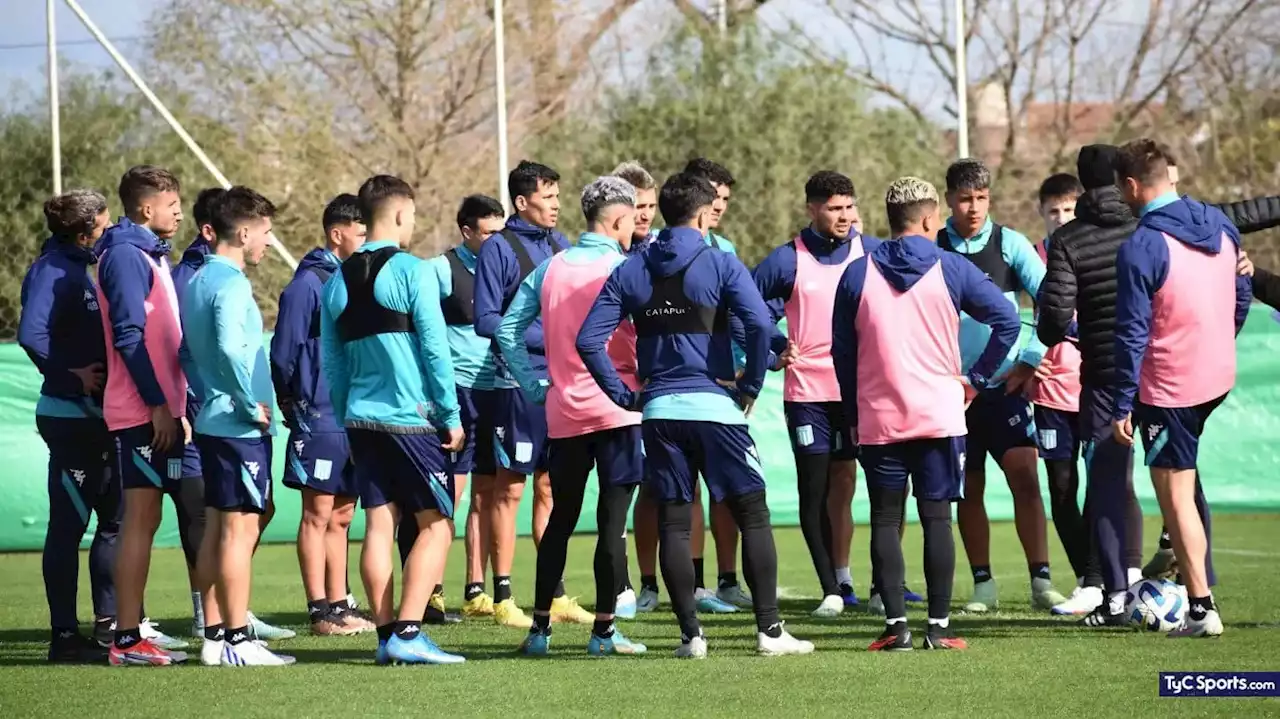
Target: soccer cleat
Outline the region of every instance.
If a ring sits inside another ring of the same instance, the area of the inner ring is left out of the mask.
[[[740,609],[753,609],[753,604],[752,599],[749,593],[737,584],[719,588],[716,592],[716,597],[721,601]]]
[[[387,643],[386,650],[388,658],[392,664],[460,664],[465,662],[465,657],[445,652],[423,633],[419,633],[414,639],[406,641],[401,639],[398,635],[393,635]]]
[[[840,593],[844,606],[849,607],[856,607],[860,604],[854,588],[851,584],[845,583],[840,585]]]
[[[627,589],[620,593],[617,598],[614,614],[616,618],[627,619],[634,619],[637,612],[637,598],[633,589]]]
[[[179,650],[189,648],[189,642],[169,636],[160,631],[157,625],[148,618],[144,618],[139,626],[140,635],[145,640],[149,640],[158,647],[167,651]]]
[[[295,664],[296,660],[293,656],[273,653],[262,641],[249,640],[234,645],[229,642],[223,642],[222,654],[220,665],[235,667],[258,666],[283,666]]]
[[[1193,619],[1189,612],[1179,627],[1167,634],[1167,638],[1190,638],[1217,637],[1223,634],[1224,628],[1218,610],[1207,610],[1205,617],[1199,620]]]
[[[706,659],[708,648],[705,636],[701,635],[691,638],[685,638],[682,634],[681,643],[676,649],[674,654],[676,658],[693,659]]]
[[[595,621],[595,615],[581,607],[575,598],[563,596],[553,599],[551,609],[551,618],[553,622],[562,623],[591,624]]]
[[[462,609],[462,614],[466,617],[476,617],[493,616],[495,606],[492,598],[486,593],[483,592],[464,602]]]
[[[429,602],[424,614],[424,623],[432,625],[454,624],[462,622],[461,615],[447,611],[445,600],[443,594],[434,594],[430,597]]]
[[[1103,593],[1101,587],[1091,586],[1077,586],[1066,601],[1051,608],[1051,614],[1062,616],[1078,616],[1088,614],[1098,608],[1103,602]]]
[[[144,639],[126,650],[113,645],[109,651],[108,659],[111,666],[167,666],[186,661],[188,655],[179,651],[167,651],[161,648],[149,639]]]
[[[786,631],[785,626],[780,622],[781,635],[777,637],[771,637],[763,632],[757,632],[757,653],[761,656],[767,656],[771,657],[793,655],[804,655],[813,653],[815,648],[812,642],[797,639]]]
[[[1141,573],[1144,578],[1161,578],[1172,579],[1178,570],[1174,549],[1158,549],[1149,562],[1142,568]]]
[[[116,625],[114,619],[100,617],[95,619],[92,635],[93,640],[103,649],[109,649],[112,645],[114,641],[114,632]]]
[[[955,636],[951,629],[930,623],[922,647],[926,650],[963,650],[968,648],[967,642],[963,639]]]
[[[224,640],[204,640],[201,649],[200,659],[203,666],[220,666],[222,662],[222,657],[226,644]],[[249,640],[254,643],[266,646],[261,640]]]
[[[536,628],[531,629],[519,646],[517,651],[525,656],[534,657],[544,657],[549,654],[550,634],[541,631]]]
[[[905,622],[898,622],[891,626],[887,626],[882,634],[868,647],[868,651],[909,651],[913,649],[910,630],[906,628]]]
[[[925,601],[925,598],[921,595],[904,586],[904,600],[909,603],[920,603]]]
[[[716,594],[705,588],[699,588],[695,590],[694,596],[696,603],[696,608],[698,612],[707,613],[733,613],[738,611],[736,607],[720,599]]]
[[[1128,620],[1123,611],[1113,613],[1109,610],[1108,603],[1104,601],[1095,609],[1079,621],[1079,625],[1090,628],[1117,627],[1128,627]]]
[[[989,579],[975,584],[973,594],[970,601],[964,606],[965,612],[978,613],[984,613],[990,611],[995,611],[998,607],[998,596],[996,584],[994,579]]]
[[[599,657],[614,655],[639,655],[647,652],[647,646],[627,639],[616,627],[611,637],[606,638],[598,636],[593,632],[589,641],[587,652],[590,656]]]
[[[529,629],[532,625],[532,618],[525,614],[515,602],[514,599],[509,598],[495,604],[493,614],[495,623],[508,628]]]
[[[812,616],[816,618],[834,618],[840,616],[843,612],[845,606],[844,601],[840,595],[828,595],[823,600],[819,606],[812,612]]]
[[[1057,606],[1066,602],[1067,598],[1055,589],[1050,580],[1041,578],[1032,578],[1031,583],[1031,605],[1033,609],[1050,610]]]
[[[867,612],[873,615],[880,616],[885,616],[886,612],[881,595],[877,591],[870,596],[870,597],[867,603]]]
[[[376,631],[376,625],[371,616],[362,611],[354,610],[350,610],[337,613],[331,613],[327,619],[338,622],[349,630],[347,634],[360,634]]]
[[[657,591],[646,587],[642,587],[636,602],[636,606],[637,612],[646,613],[653,612],[659,606],[659,595]]]
[[[247,615],[249,632],[252,638],[270,641],[289,639],[296,637],[296,632],[286,628],[271,625],[259,619],[250,611]]]
[[[320,636],[349,636],[361,633],[362,630],[355,625],[348,622],[344,614],[329,613],[312,621],[310,627],[311,635]]]
[[[375,664],[380,666],[390,664],[390,658],[387,653],[387,640],[379,639],[375,655]]]
[[[108,659],[108,651],[102,647],[93,639],[83,636],[77,631],[62,631],[52,638],[47,659],[49,663],[66,664],[100,664]]]

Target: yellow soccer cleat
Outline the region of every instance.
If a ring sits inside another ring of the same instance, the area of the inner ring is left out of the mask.
[[[520,629],[529,629],[533,623],[532,618],[526,615],[514,601],[509,598],[493,605],[494,622],[501,626]]]
[[[551,617],[553,622],[584,624],[592,624],[595,619],[595,615],[581,607],[575,598],[570,598],[565,595],[552,600]]]
[[[467,617],[480,617],[493,616],[495,613],[495,605],[491,597],[486,593],[480,593],[468,601],[464,602],[462,609],[463,615]]]

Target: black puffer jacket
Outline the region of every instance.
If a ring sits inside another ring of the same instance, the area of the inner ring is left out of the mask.
[[[1241,234],[1249,234],[1280,226],[1280,196],[1270,196],[1216,205],[1238,229]]]

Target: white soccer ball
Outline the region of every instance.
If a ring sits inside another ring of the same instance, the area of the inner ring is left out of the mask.
[[[1186,614],[1188,601],[1185,587],[1165,579],[1145,579],[1128,588],[1126,598],[1126,612],[1131,623],[1153,632],[1169,632],[1181,625]]]

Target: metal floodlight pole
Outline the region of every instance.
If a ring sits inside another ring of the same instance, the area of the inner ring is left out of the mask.
[[[495,60],[495,76],[497,115],[498,171],[498,182],[501,201],[505,213],[511,214],[511,201],[507,185],[509,169],[507,126],[507,108],[505,78],[504,0],[493,0]]]
[[[68,7],[74,12],[90,33],[172,129],[183,141],[204,167],[223,188],[229,188],[233,185],[214,164],[204,151],[179,122],[86,13],[76,0],[64,0]],[[296,270],[297,262],[278,239],[272,234],[272,246],[289,267]]]
[[[728,8],[728,0],[716,0],[714,13],[715,11],[718,32],[722,38],[727,34],[729,9]]]
[[[60,120],[60,105],[58,71],[58,60],[55,16],[56,0],[46,0],[47,40],[47,72],[49,99],[53,193],[58,196],[63,192],[61,164]]]
[[[966,39],[965,0],[955,0],[955,69],[958,123],[958,154],[961,159],[969,156],[969,127],[967,93],[967,62]]]

